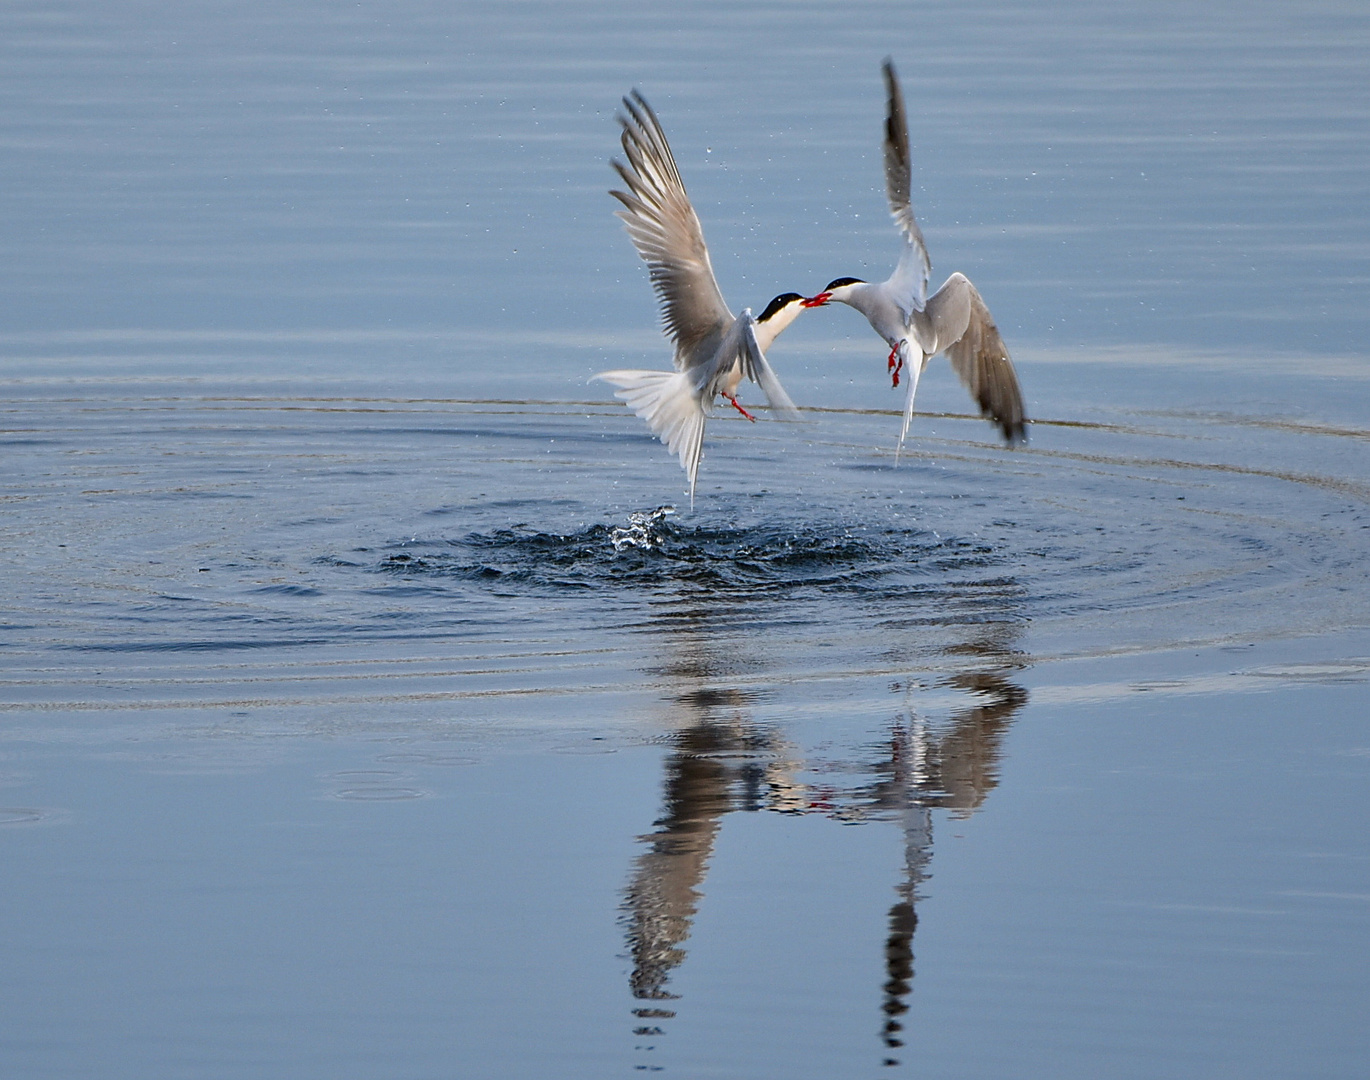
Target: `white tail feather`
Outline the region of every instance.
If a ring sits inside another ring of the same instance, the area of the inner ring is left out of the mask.
[[[912,359],[913,350],[907,338],[899,344],[899,357],[903,363],[905,375],[908,381],[902,426],[896,450],[896,465],[898,464],[904,442],[912,422],[916,390],[927,361],[926,357],[921,355],[917,362]]]
[[[639,370],[613,370],[599,373],[593,377],[616,386],[615,396],[624,401],[678,458],[689,479],[691,504],[693,504],[697,473],[701,456],[703,435],[708,414],[701,402],[688,373]]]

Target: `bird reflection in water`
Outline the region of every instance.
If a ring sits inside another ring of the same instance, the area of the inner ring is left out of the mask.
[[[825,768],[822,783],[803,780],[813,768],[775,725],[758,725],[751,718],[753,695],[743,689],[723,688],[707,657],[691,647],[669,673],[695,683],[675,699],[684,716],[666,760],[663,811],[636,861],[621,909],[632,963],[629,988],[637,1001],[635,1034],[645,1052],[664,1031],[660,1023],[675,1016],[669,978],[686,957],[685,945],[702,896],[701,888],[724,814],[740,810],[769,810],[788,813],[823,813],[843,821],[894,820],[902,827],[905,851],[903,872],[889,916],[882,992],[884,1065],[895,1065],[913,982],[916,909],[932,855],[934,808],[963,818],[977,810],[996,783],[1002,738],[1028,695],[1010,676],[1027,663],[1011,646],[1015,624],[979,625],[975,639],[946,650],[965,666],[935,684],[970,700],[941,722],[930,722],[909,708],[894,717],[873,761],[837,763],[838,769]],[[859,775],[863,782],[844,788],[829,781],[834,772]]]
[[[913,936],[918,923],[916,907],[922,884],[928,879],[933,839],[932,809],[947,809],[953,818],[965,818],[978,809],[997,782],[1001,741],[1015,714],[1027,703],[1027,691],[1007,677],[1007,673],[1023,663],[1009,664],[1010,654],[999,652],[1000,668],[956,674],[940,684],[970,694],[975,704],[957,711],[946,724],[932,728],[923,718],[911,712],[897,716],[891,726],[887,756],[871,767],[879,779],[871,784],[862,803],[901,822],[905,848],[904,877],[896,889],[898,898],[891,908],[885,949],[886,969],[882,1008],[885,1015],[881,1036],[889,1052],[882,1064],[893,1067],[901,1062],[891,1054],[904,1046],[902,1016],[908,1012],[914,974]]]
[[[654,832],[642,838],[647,849],[636,861],[636,869],[624,902],[633,964],[630,986],[637,999],[659,1001],[674,997],[665,987],[671,971],[685,959],[681,944],[689,935],[707,865],[724,814],[734,810],[777,809],[794,797],[793,771],[799,766],[775,731],[755,726],[748,721],[748,695],[738,690],[700,691],[688,695],[680,704],[697,713],[697,721],[676,734],[666,768],[664,811]],[[665,1009],[640,1010],[638,1015],[661,1018]]]

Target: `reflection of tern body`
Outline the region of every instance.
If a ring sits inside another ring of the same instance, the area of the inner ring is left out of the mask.
[[[617,212],[649,270],[662,307],[664,329],[675,345],[674,372],[630,370],[604,371],[595,376],[620,388],[617,393],[679,459],[688,476],[693,498],[705,424],[716,396],[722,396],[749,419],[755,419],[736,402],[736,392],[744,375],[759,385],[773,409],[789,420],[798,415],[763,352],[803,309],[801,297],[793,292],[776,297],[757,319],[748,308],[735,317],[723,299],[712,270],[700,223],[691,205],[658,119],[637,91],[623,100],[628,115],[619,117],[628,165],[612,163],[630,190],[611,192],[626,208]]]
[[[858,309],[891,347],[888,363],[896,387],[907,364],[908,378],[900,448],[909,429],[918,381],[930,357],[945,351],[954,369],[980,407],[982,414],[994,421],[1009,444],[1026,438],[1022,397],[1014,368],[997,328],[978,291],[964,275],[954,272],[937,292],[927,297],[930,260],[911,206],[911,167],[908,128],[902,92],[892,63],[886,59],[883,69],[889,95],[884,146],[886,183],[891,212],[905,240],[904,251],[890,279],[874,285],[853,277],[836,278],[819,294],[804,301],[805,306],[821,306],[834,300]]]
[[[1027,702],[1027,692],[998,670],[969,671],[951,677],[945,684],[973,694],[977,704],[958,711],[940,733],[934,732],[922,717],[898,718],[891,732],[889,757],[874,767],[881,779],[869,789],[870,805],[895,815],[903,828],[905,851],[904,878],[896,888],[897,900],[889,911],[889,930],[885,946],[887,978],[884,987],[882,1039],[891,1054],[904,1045],[902,1030],[914,977],[914,936],[918,924],[917,903],[923,898],[921,888],[930,875],[933,841],[933,807],[949,809],[953,817],[967,817],[977,809],[997,782],[998,762],[1003,736],[1017,711]],[[1012,655],[1007,649],[997,653],[993,640],[975,643],[970,647],[1004,661]],[[888,1056],[883,1064],[896,1065],[899,1060]]]
[[[620,910],[632,965],[629,981],[639,1047],[650,1052],[668,1032],[662,1023],[676,1016],[674,975],[684,962],[724,817],[736,811],[775,811],[785,815],[822,814],[847,822],[876,817],[898,821],[904,837],[903,870],[886,932],[881,1033],[888,1065],[898,1064],[890,1054],[903,1045],[903,1026],[913,985],[916,908],[932,859],[934,809],[944,808],[961,817],[974,812],[997,783],[1002,739],[1028,694],[1009,677],[1025,662],[1012,646],[1021,624],[1010,620],[972,624],[970,640],[959,640],[945,652],[960,669],[941,684],[969,695],[969,701],[940,724],[910,713],[895,719],[887,746],[876,761],[806,760],[779,725],[758,722],[752,713],[756,694],[733,683],[738,669],[766,666],[756,652],[759,639],[737,628],[741,605],[687,589],[653,613],[664,643],[650,671],[669,680],[673,732],[664,762],[663,806],[635,861]],[[847,787],[837,778],[855,770],[863,779]]]

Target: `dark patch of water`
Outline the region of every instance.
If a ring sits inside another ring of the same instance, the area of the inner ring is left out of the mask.
[[[805,590],[829,592],[877,592],[899,587],[912,588],[947,576],[1001,567],[1002,561],[990,546],[979,542],[940,537],[930,531],[815,522],[771,522],[744,527],[686,524],[674,519],[673,507],[629,515],[626,526],[595,524],[566,535],[518,527],[470,534],[458,540],[406,541],[372,568],[404,577],[446,577],[469,581],[495,581],[533,589],[622,589],[698,587],[740,595],[782,595]],[[1010,584],[999,576],[976,585]]]

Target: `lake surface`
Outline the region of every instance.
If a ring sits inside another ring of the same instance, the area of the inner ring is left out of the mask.
[[[1370,1051],[1370,356],[1370,16],[1353,4],[959,6],[416,4],[98,5],[10,3],[0,14],[0,282],[0,958],[0,1068],[19,1077],[601,1077],[649,1071],[684,1077],[1361,1077]],[[610,212],[617,100],[637,85],[660,113],[735,308],[888,267],[898,249],[880,185],[880,59],[899,63],[910,105],[917,209],[939,281],[958,268],[977,282],[1013,351],[1033,421],[1026,448],[1002,449],[941,359],[930,366],[903,454],[880,341],[846,308],[805,313],[769,354],[805,421],[711,420],[694,508],[677,464],[592,373],[669,364],[645,270]]]

